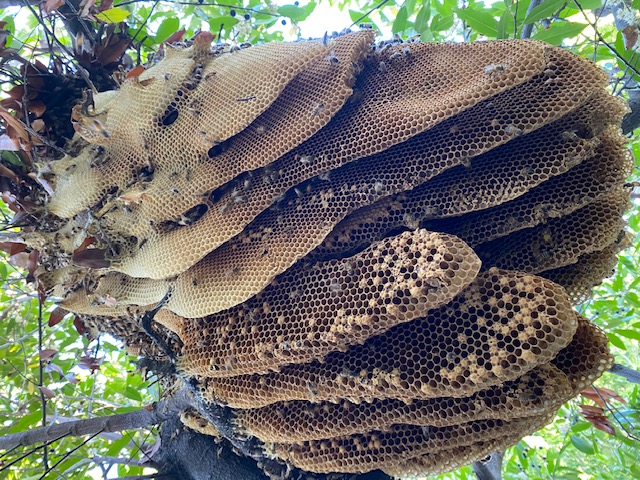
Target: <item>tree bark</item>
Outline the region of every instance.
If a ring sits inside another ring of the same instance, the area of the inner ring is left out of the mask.
[[[473,470],[478,480],[501,480],[502,460],[505,452],[493,452],[486,461],[478,461],[473,464]]]
[[[116,432],[130,429],[134,429],[159,424],[174,416],[181,410],[191,406],[191,397],[187,390],[183,390],[171,398],[157,403],[149,410],[143,409],[134,412],[62,423],[18,433],[0,437],[0,450],[9,450],[21,446],[26,446],[38,443],[45,443],[69,436],[80,436],[108,432]]]
[[[200,434],[184,427],[178,419],[174,418],[164,423],[160,433],[161,447],[152,459],[159,467],[159,471],[167,474],[172,473],[177,480],[270,480],[256,461],[250,458],[237,455],[227,441]],[[374,471],[363,475],[341,474],[318,475],[296,470],[292,470],[288,479],[296,480],[392,480],[389,476],[379,471]]]
[[[609,372],[622,377],[631,382],[636,384],[640,384],[640,372],[637,371],[619,364],[615,363],[609,370]]]

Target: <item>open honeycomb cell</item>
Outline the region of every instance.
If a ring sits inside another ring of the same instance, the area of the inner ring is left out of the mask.
[[[576,262],[580,256],[603,249],[615,240],[626,224],[620,215],[629,207],[629,192],[627,188],[619,187],[611,192],[605,194],[583,207],[563,217],[549,219],[546,223],[527,229],[518,231],[511,235],[478,246],[476,250],[484,265],[490,265],[502,268],[535,273],[564,266]]]
[[[456,237],[419,230],[405,233],[381,242],[355,256],[308,266],[303,264],[290,269],[254,298],[234,308],[200,319],[184,319],[176,330],[184,345],[177,364],[181,374],[220,377],[262,372],[284,365],[321,359],[332,351],[343,350],[350,345],[363,343],[367,338],[384,332],[394,326],[425,315],[431,310],[449,302],[475,278],[480,268],[480,262],[470,248]]]
[[[277,373],[202,379],[202,395],[211,401],[219,401],[235,408],[256,408],[279,401],[300,400],[337,402],[344,399],[355,402],[370,401],[375,398],[424,399],[444,396],[457,397],[468,396],[484,388],[514,379],[538,365],[551,360],[571,339],[577,327],[576,316],[563,289],[555,284],[530,275],[493,269],[479,277],[449,304],[431,312],[426,317],[399,325],[361,345],[352,346],[347,351],[330,353],[323,361],[284,367]]]
[[[622,214],[629,204],[629,191],[624,183],[633,163],[619,129],[626,106],[606,92],[607,76],[593,64],[561,49],[530,40],[457,44],[374,42],[372,30],[308,41],[247,46],[211,45],[212,35],[200,32],[187,47],[168,48],[166,58],[114,91],[99,94],[75,108],[72,116],[78,135],[69,155],[39,170],[54,192],[44,207],[54,221],[43,231],[23,232],[29,245],[39,251],[38,283],[84,324],[88,338],[106,331],[122,339],[129,352],[174,365],[176,382],[186,381],[195,391],[194,410],[183,412],[182,422],[206,434],[235,431],[265,458],[313,472],[365,472],[380,468],[393,475],[426,475],[447,471],[506,447],[545,425],[560,405],[596,380],[613,363],[604,333],[572,309],[612,270],[617,252],[629,243]],[[224,407],[233,429],[210,413]]]
[[[390,467],[400,462],[402,458],[435,453],[447,448],[466,447],[482,441],[490,441],[515,431],[530,433],[532,424],[539,428],[551,421],[554,415],[547,414],[541,417],[537,417],[509,420],[478,420],[466,423],[444,427],[430,427],[407,425],[393,425],[382,431],[375,431],[364,434],[304,442],[297,444],[274,444],[272,448],[275,454],[301,469],[319,473],[341,472],[352,473],[362,473],[377,469]]]
[[[598,285],[606,278],[613,274],[618,261],[618,252],[632,245],[630,235],[625,231],[621,231],[619,237],[611,244],[602,250],[580,256],[575,263],[554,269],[542,272],[539,275],[563,286],[569,295],[574,305],[585,302],[591,295],[593,287]]]
[[[549,364],[536,367],[515,380],[506,382],[478,392],[469,397],[456,398],[444,397],[422,400],[403,401],[394,399],[375,400],[371,402],[353,403],[343,400],[336,404],[328,402],[314,403],[303,401],[281,402],[261,408],[236,411],[236,422],[244,430],[266,442],[295,443],[311,440],[319,440],[382,429],[387,426],[397,424],[442,427],[466,423],[473,420],[500,419],[506,420],[543,414],[558,406],[572,396],[573,388],[566,375]]]
[[[431,230],[448,232],[456,235],[473,247],[507,235],[519,230],[545,223],[549,219],[565,216],[619,187],[630,174],[633,167],[633,160],[617,133],[610,132],[609,135],[603,136],[593,155],[563,174],[543,183],[515,200],[501,204],[493,208],[476,212],[460,217],[425,223]]]

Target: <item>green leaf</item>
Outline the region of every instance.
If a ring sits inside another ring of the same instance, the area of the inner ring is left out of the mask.
[[[640,341],[640,331],[633,330],[627,329],[619,329],[615,331],[616,335],[619,335],[627,338],[634,339]]]
[[[577,436],[571,436],[571,442],[575,448],[582,452],[586,454],[591,455],[595,454],[595,450],[593,444],[587,440]]]
[[[142,397],[139,392],[135,389],[131,387],[126,387],[124,394],[125,396],[126,397],[130,399],[135,401],[140,402],[142,401]]]
[[[545,0],[538,5],[525,17],[524,22],[525,24],[532,23],[547,18],[551,17],[567,5],[567,0]]]
[[[592,425],[591,423],[584,421],[580,422],[578,422],[571,427],[571,432],[576,433],[589,429]]]
[[[437,14],[432,18],[430,27],[431,31],[435,32],[439,32],[445,30],[447,30],[453,26],[454,20],[452,15],[443,16],[439,14]]]
[[[178,30],[180,26],[180,20],[176,17],[171,17],[164,19],[158,28],[155,36],[155,40],[157,44],[164,42],[169,36]]]
[[[614,334],[608,331],[607,336],[611,344],[623,350],[627,349],[624,343],[621,339]]]
[[[96,18],[106,23],[118,23],[124,21],[131,13],[123,8],[115,7],[106,10],[102,12],[94,15]]]
[[[498,21],[494,18],[492,14],[485,10],[478,9],[477,11],[470,8],[465,9],[456,9],[456,13],[458,17],[469,25],[475,31],[488,37],[497,38],[498,34]]]
[[[417,14],[416,19],[414,23],[414,28],[416,32],[421,32],[428,28],[428,24],[431,14],[430,2],[428,0]]]
[[[574,37],[583,31],[587,24],[564,22],[555,22],[547,29],[539,29],[531,38],[544,41],[553,45],[560,45],[565,39]]]
[[[302,21],[306,19],[314,9],[317,3],[313,2],[310,2],[307,6],[303,7],[298,6],[294,5],[284,5],[278,8],[277,13],[282,16],[289,18],[294,21]]]
[[[394,21],[392,25],[392,33],[398,33],[403,31],[407,28],[408,14],[407,9],[403,6],[398,12]]]
[[[20,432],[30,429],[27,427],[33,427],[42,419],[42,414],[40,410],[36,408],[36,411],[24,416],[16,423],[11,427],[10,432]]]
[[[512,13],[508,8],[502,14],[498,22],[497,29],[497,39],[506,39],[510,38],[512,33],[514,29],[514,17]]]

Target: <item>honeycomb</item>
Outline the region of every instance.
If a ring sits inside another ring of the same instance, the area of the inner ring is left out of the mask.
[[[354,345],[345,352],[335,352],[326,356],[322,362],[290,365],[277,372],[220,378],[205,377],[202,382],[202,395],[208,399],[226,404],[234,408],[256,408],[278,401],[297,400],[337,402],[344,399],[354,402],[370,401],[375,398],[418,399],[444,396],[455,397],[467,396],[481,389],[514,379],[538,365],[549,361],[570,342],[577,328],[576,315],[565,292],[561,287],[535,276],[492,269],[477,278],[474,282],[448,304],[432,311],[425,317],[399,325],[361,345]]]
[[[544,414],[563,399],[570,398],[573,392],[572,386],[565,374],[551,365],[545,364],[536,367],[514,380],[479,391],[471,396],[462,398],[442,397],[424,400],[405,401],[394,399],[376,399],[371,402],[354,403],[344,400],[337,403],[323,402],[311,406],[305,401],[280,402],[256,409],[237,410],[236,422],[245,431],[266,442],[295,443],[310,440],[319,440],[369,431],[380,430],[390,425],[401,424],[424,426],[443,427],[465,423],[475,420],[502,419],[506,420]]]
[[[473,247],[507,235],[519,230],[545,223],[548,219],[562,217],[584,206],[603,195],[619,187],[631,173],[633,166],[633,161],[620,138],[609,131],[601,140],[592,157],[586,159],[566,173],[553,178],[514,200],[489,209],[477,211],[463,217],[429,222],[424,225],[436,231],[446,231],[456,235]]]
[[[476,223],[484,214],[484,210],[497,205],[512,209],[510,200],[517,198],[531,189],[560,174],[566,174],[560,182],[574,179],[573,187],[586,181],[590,184],[618,185],[629,175],[633,162],[624,146],[624,139],[614,130],[602,132],[602,126],[610,125],[612,121],[620,122],[622,109],[616,100],[602,92],[574,112],[524,137],[518,138],[465,164],[455,167],[414,189],[395,196],[388,197],[358,211],[339,224],[316,250],[313,254],[320,257],[355,249],[398,228],[415,228],[420,225],[440,231],[450,231],[476,246],[479,242],[463,229],[467,219],[476,228]],[[496,215],[487,216],[487,223],[498,229],[501,221],[509,225],[516,223],[499,210]],[[542,204],[559,202],[555,199],[539,199]],[[591,162],[579,169],[575,169],[587,157]],[[471,212],[478,212],[473,215],[457,216]]]
[[[38,167],[54,192],[43,207],[55,223],[23,234],[41,258],[37,277],[43,289],[84,323],[87,337],[106,331],[122,339],[129,352],[172,364],[175,380],[187,382],[197,393],[193,408],[181,414],[183,423],[206,434],[225,436],[235,431],[250,444],[249,454],[310,472],[364,473],[379,468],[392,475],[427,475],[451,470],[511,445],[548,423],[560,406],[594,381],[613,364],[604,333],[573,310],[612,269],[618,252],[629,244],[622,213],[629,207],[629,190],[624,184],[633,163],[620,130],[625,104],[606,92],[608,78],[596,66],[561,49],[530,40],[466,43],[374,42],[373,31],[363,29],[319,40],[249,46],[211,45],[212,35],[200,32],[188,46],[169,48],[166,58],[121,86],[75,108],[72,116],[79,141],[72,154]],[[210,416],[208,408],[225,408],[225,416]]]
[[[600,284],[602,280],[613,274],[618,260],[617,255],[619,251],[631,246],[631,238],[625,231],[621,231],[617,239],[611,244],[602,250],[580,256],[576,262],[559,268],[541,272],[540,275],[564,287],[574,304],[579,304],[584,302],[591,296],[592,288]]]
[[[198,320],[184,319],[176,331],[184,345],[177,366],[181,373],[189,376],[227,377],[264,371],[288,364],[301,363],[323,358],[332,351],[345,350],[349,345],[360,344],[370,337],[383,333],[394,326],[426,315],[430,310],[446,304],[475,278],[480,268],[480,262],[470,248],[456,237],[418,230],[405,233],[379,243],[355,256],[308,266],[303,264],[292,268],[259,294],[241,305]],[[165,326],[171,328],[180,324],[173,317]]]
[[[530,429],[534,426],[536,430],[550,422],[554,416],[548,414],[542,417],[534,416],[529,418],[510,420],[481,420],[445,427],[430,427],[407,425],[394,425],[383,431],[377,431],[345,437],[337,437],[325,440],[304,442],[300,444],[276,444],[272,447],[275,454],[301,469],[321,473],[330,473],[336,471],[351,473],[362,473],[377,469],[392,468],[404,456],[416,456],[439,452],[446,448],[454,448],[467,447],[481,441],[489,441],[502,437],[508,432]]]

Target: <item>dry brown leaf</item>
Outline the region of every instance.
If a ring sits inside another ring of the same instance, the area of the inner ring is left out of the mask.
[[[55,326],[57,324],[61,322],[64,317],[68,312],[60,307],[56,307],[51,313],[49,317],[48,324],[49,327]]]
[[[64,0],[45,0],[42,6],[42,9],[44,13],[48,15],[49,14],[56,10],[63,5],[64,5]]]
[[[56,395],[53,391],[43,386],[39,386],[38,388],[45,397],[49,399],[54,398]]]
[[[132,69],[128,72],[125,78],[128,79],[137,77],[144,72],[145,69],[143,65],[138,65]]]
[[[636,43],[638,39],[638,27],[635,25],[628,25],[622,30],[622,34],[624,41],[625,49],[630,50]]]
[[[40,361],[46,361],[51,359],[58,353],[57,350],[51,349],[44,349],[39,352]]]

